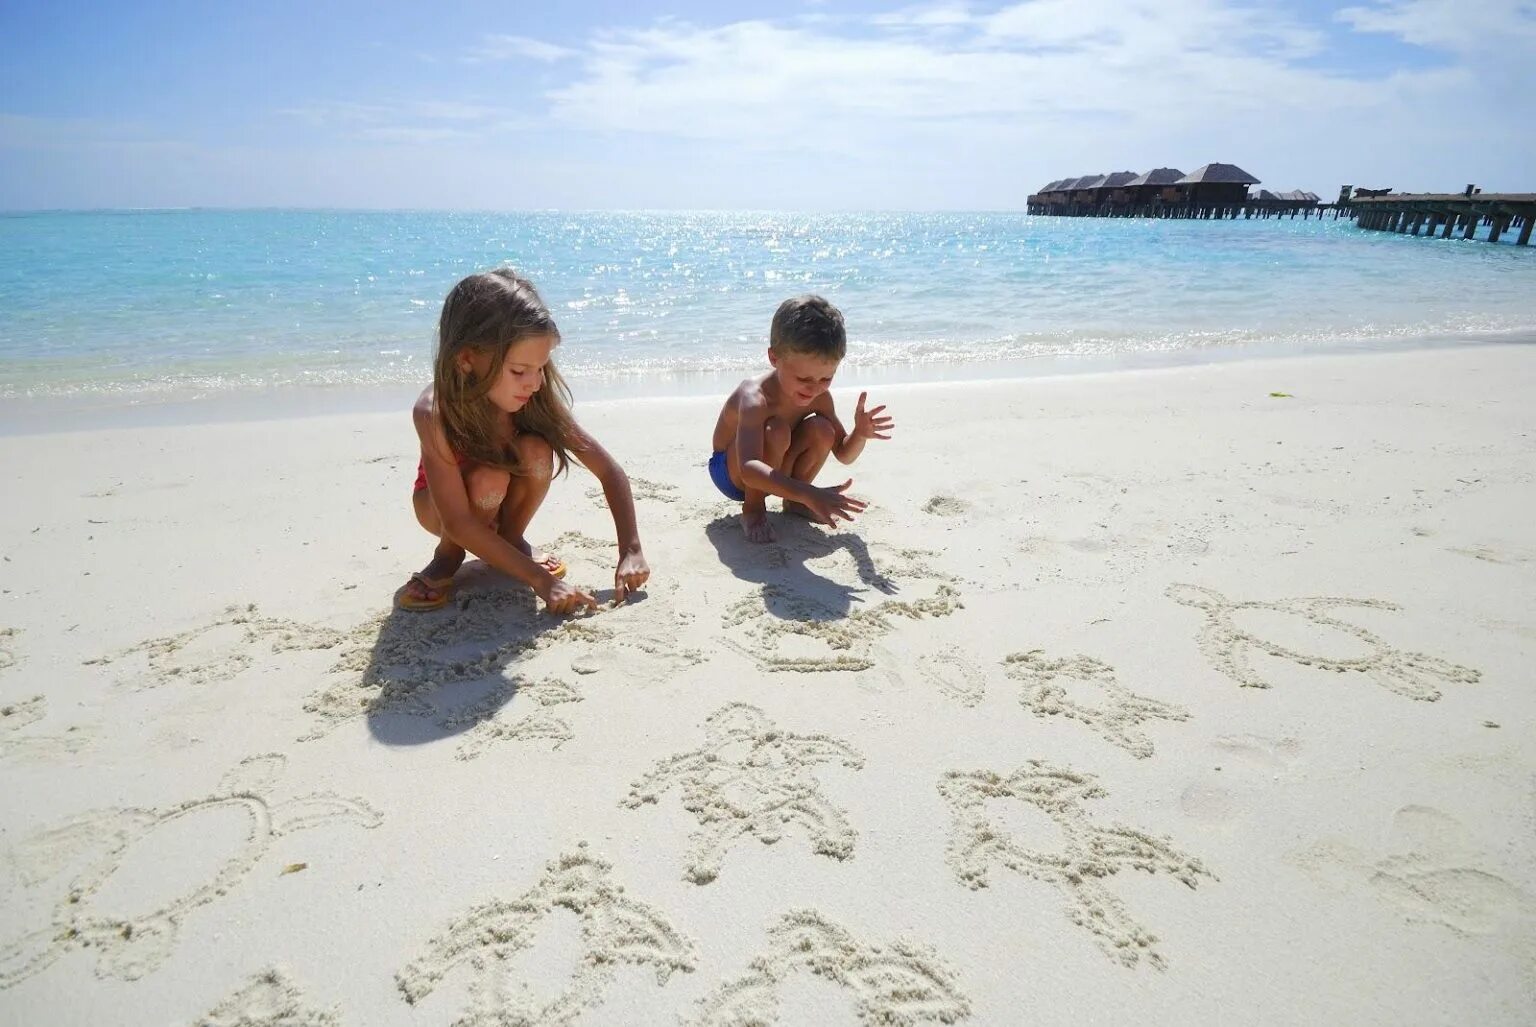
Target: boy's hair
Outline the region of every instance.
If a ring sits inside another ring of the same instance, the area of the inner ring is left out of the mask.
[[[497,413],[486,396],[501,372],[509,348],[520,340],[535,335],[551,335],[558,345],[560,336],[554,320],[532,283],[507,267],[464,277],[448,294],[440,316],[434,372],[434,400],[449,445],[461,458],[525,475],[534,469],[521,467],[515,446],[500,443],[495,427]],[[568,467],[568,451],[574,438],[575,422],[569,408],[570,391],[552,360],[544,368],[544,384],[512,418],[518,433],[538,434],[552,446],[561,473]],[[483,379],[461,370],[456,356],[468,348],[491,357],[491,373]]]
[[[803,295],[783,301],[772,318],[769,347],[776,353],[792,353],[810,355],[841,362],[846,353],[846,334],[843,314],[823,297],[816,295]]]

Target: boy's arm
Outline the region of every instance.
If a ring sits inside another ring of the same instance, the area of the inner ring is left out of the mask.
[[[827,409],[822,412],[832,420],[838,432],[832,453],[840,463],[847,465],[855,461],[862,452],[869,438],[888,439],[890,430],[894,425],[893,419],[882,412],[887,408],[882,405],[866,411],[867,392],[861,392],[856,405],[853,431],[847,431],[834,412],[830,393],[823,394]]]
[[[769,410],[768,402],[759,389],[742,391],[737,398],[737,426],[736,445],[743,485],[791,501],[804,502],[805,490],[808,485],[778,471],[763,459],[763,447]]]

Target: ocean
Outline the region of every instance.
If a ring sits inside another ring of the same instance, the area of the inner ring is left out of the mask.
[[[1015,213],[532,212],[528,213],[177,210],[0,214],[0,396],[8,400],[70,399],[111,406],[284,394],[322,403],[328,393],[417,388],[429,379],[436,318],[447,288],[466,273],[502,264],[514,265],[536,283],[563,331],[556,359],[578,394],[676,394],[715,386],[762,364],[770,316],[783,297],[821,292],[844,310],[851,342],[842,382],[993,376],[1394,345],[1536,338],[1536,249],[1361,231],[1347,220],[1164,221],[1047,218]]]

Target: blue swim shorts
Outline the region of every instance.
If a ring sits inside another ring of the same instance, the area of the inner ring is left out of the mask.
[[[727,457],[725,451],[714,451],[711,456],[708,463],[710,477],[721,493],[733,501],[742,502],[746,499],[744,492],[731,480],[728,469]]]

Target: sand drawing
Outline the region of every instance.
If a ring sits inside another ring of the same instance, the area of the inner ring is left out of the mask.
[[[305,1005],[303,993],[276,968],[269,968],[252,977],[246,986],[231,995],[210,1012],[194,1021],[195,1027],[340,1027],[341,1020],[334,1011],[320,1010]]]
[[[258,865],[276,838],[339,821],[370,829],[379,825],[380,815],[362,800],[321,792],[275,802],[270,792],[286,767],[286,758],[276,753],[246,758],[228,772],[212,794],[161,809],[111,809],[88,813],[18,845],[16,863],[24,882],[33,886],[58,874],[61,862],[79,856],[93,856],[55,908],[52,924],[0,950],[0,988],[10,987],[44,970],[67,951],[86,947],[96,952],[98,976],[135,980],[156,969],[174,949],[181,921],[195,909],[227,893]],[[142,844],[164,826],[194,818],[219,816],[226,810],[244,814],[245,837],[209,880],[192,883],[184,892],[155,909],[130,911],[103,908],[96,895],[125,864],[154,858],[153,844]]]
[[[700,1002],[700,1015],[690,1023],[698,1027],[737,1027],[741,1025],[769,1025],[778,1022],[778,988],[790,974],[802,969],[851,991],[860,1023],[872,1025],[951,1024],[970,1017],[970,1000],[959,991],[957,976],[929,947],[899,938],[885,946],[863,942],[814,910],[791,910],[769,929],[769,948],[750,962],[748,974],[725,984]]]
[[[677,502],[680,498],[678,486],[638,477],[630,477],[629,482],[633,498],[638,501],[656,501],[671,504]],[[593,487],[586,490],[585,497],[606,510],[607,506],[605,495],[601,487]]]
[[[1114,669],[1101,661],[1085,655],[1050,660],[1039,650],[1005,656],[1006,673],[1023,685],[1019,700],[1025,708],[1040,717],[1063,716],[1078,720],[1108,741],[1139,758],[1148,758],[1155,752],[1153,743],[1140,726],[1150,720],[1185,721],[1190,715],[1184,708],[1135,694],[1118,683]],[[1083,682],[1101,690],[1105,698],[1097,706],[1074,701],[1059,682],[1063,679]]]
[[[977,667],[959,653],[952,650],[945,650],[940,652],[925,654],[917,658],[926,678],[936,684],[940,691],[967,707],[976,707],[985,698],[987,687],[985,676]]]
[[[144,670],[121,681],[137,690],[175,683],[206,685],[231,680],[254,663],[249,650],[265,642],[270,653],[298,650],[325,650],[344,646],[348,639],[347,633],[288,620],[261,616],[254,605],[230,607],[209,623],[170,636],[147,640],[115,653],[83,661],[85,665],[105,666],[120,663],[137,663],[132,657],[143,656]]]
[[[633,785],[622,805],[633,810],[658,799],[675,785],[680,788],[682,806],[699,820],[700,828],[692,834],[683,876],[698,885],[716,879],[726,852],[740,837],[753,836],[764,844],[778,843],[788,825],[799,825],[809,834],[813,852],[844,860],[851,857],[857,834],[844,814],[825,797],[810,768],[835,761],[850,769],[862,769],[863,757],[847,744],[824,735],[796,735],[777,728],[758,707],[736,702],[722,707],[705,719],[706,743],[702,748],[663,759]]]
[[[1396,649],[1372,632],[1331,616],[1328,611],[1342,607],[1397,611],[1402,607],[1382,600],[1333,597],[1311,597],[1274,601],[1233,601],[1211,588],[1178,583],[1169,586],[1164,595],[1178,603],[1204,611],[1208,618],[1197,640],[1201,649],[1217,670],[1246,687],[1267,688],[1271,685],[1252,668],[1249,657],[1256,652],[1324,670],[1363,673],[1388,690],[1417,700],[1434,701],[1440,697],[1439,685],[1447,683],[1470,684],[1479,681],[1480,672],[1426,654]],[[1303,653],[1241,629],[1233,615],[1244,610],[1263,610],[1295,616],[1320,627],[1348,634],[1367,649],[1367,655],[1354,658],[1339,658]]]
[[[455,1022],[455,1027],[501,1027],[569,1024],[585,1009],[600,1005],[620,963],[653,968],[659,985],[665,985],[674,971],[693,972],[697,959],[694,943],[675,929],[659,911],[625,895],[623,886],[613,882],[611,864],[588,853],[585,842],[547,865],[545,874],[532,889],[512,901],[496,900],[474,907],[429,942],[425,953],[396,974],[397,987],[412,1006],[422,1003],[445,978],[464,965],[470,973],[470,1007]],[[525,983],[512,979],[507,963],[532,944],[545,920],[559,907],[580,919],[582,954],[566,988],[554,1000],[540,1005]]]
[[[1119,825],[1094,826],[1082,804],[1107,795],[1092,776],[1032,760],[1006,777],[991,771],[946,771],[937,785],[953,817],[947,860],[959,879],[974,890],[987,886],[993,863],[1054,886],[1066,901],[1068,919],[1091,932],[1103,952],[1129,967],[1144,959],[1161,970],[1166,962],[1157,949],[1158,938],[1134,921],[1107,883],[1123,869],[1169,874],[1193,889],[1201,876],[1213,877],[1199,861],[1174,849],[1169,840]],[[1058,852],[1042,852],[1023,847],[986,815],[988,800],[1015,799],[1046,813],[1059,830],[1065,844]]]
[[[558,678],[523,685],[509,681],[478,702],[457,711],[445,713],[439,720],[440,727],[449,731],[467,730],[456,751],[456,759],[467,761],[477,758],[491,744],[504,741],[549,740],[557,748],[574,736],[569,724],[561,718],[541,709],[511,721],[497,718],[497,714],[508,704],[508,692],[544,707],[583,701],[582,696],[570,685]]]
[[[869,646],[896,628],[896,620],[920,621],[926,618],[946,616],[963,607],[957,589],[941,583],[932,597],[911,601],[889,599],[843,614],[812,597],[798,594],[770,583],[755,593],[732,604],[721,619],[724,629],[738,629],[746,638],[745,644],[724,636],[723,643],[753,660],[761,670],[769,672],[865,671],[876,664]],[[785,655],[779,650],[786,638],[808,640],[829,654],[822,655]]]
[[[17,660],[14,650],[14,641],[20,632],[15,628],[0,629],[0,671],[3,671],[15,665]]]
[[[89,743],[88,733],[72,726],[62,735],[43,735],[17,734],[21,729],[43,718],[46,706],[46,697],[39,695],[25,700],[0,706],[0,760],[14,757],[28,759],[44,759],[78,752]]]
[[[1324,840],[1287,857],[1321,887],[1336,892],[1367,891],[1381,901],[1396,907],[1411,921],[1437,925],[1463,937],[1490,935],[1526,923],[1536,914],[1536,899],[1505,878],[1480,865],[1486,861],[1469,843],[1465,828],[1453,817],[1434,807],[1408,805],[1395,812],[1386,853],[1369,853],[1342,841]]]

